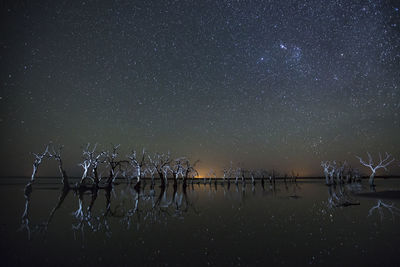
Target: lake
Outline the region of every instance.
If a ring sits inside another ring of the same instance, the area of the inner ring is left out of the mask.
[[[1,229],[2,266],[41,266],[45,265],[70,266],[74,265],[127,266],[137,265],[144,266],[197,266],[212,265],[216,266],[269,265],[394,266],[400,266],[400,196],[400,179],[376,179],[376,192],[372,192],[366,182],[327,187],[322,180],[277,181],[275,185],[267,182],[263,186],[259,181],[253,186],[249,181],[244,185],[213,183],[189,184],[186,188],[179,184],[174,188],[171,183],[165,191],[158,186],[151,188],[149,182],[140,191],[122,181],[111,190],[90,190],[82,192],[63,190],[58,180],[41,178],[34,184],[29,198],[24,198],[24,189],[27,179],[17,178],[0,180]]]

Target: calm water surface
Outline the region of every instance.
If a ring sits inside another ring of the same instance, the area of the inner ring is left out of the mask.
[[[377,180],[376,193],[371,193],[367,183],[330,187],[324,185],[323,180],[290,182],[278,181],[275,186],[265,183],[264,189],[259,181],[255,186],[248,185],[195,184],[183,189],[181,184],[176,189],[171,185],[164,191],[156,185],[153,191],[148,183],[140,192],[124,183],[115,186],[112,191],[100,190],[96,194],[89,191],[80,194],[71,190],[67,192],[51,179],[39,179],[27,201],[24,196],[25,179],[2,179],[0,183],[0,203],[2,212],[0,241],[3,266],[28,265],[46,265],[69,266],[74,265],[147,265],[168,266],[207,265],[229,266],[248,265],[311,265],[353,266],[367,265],[400,266],[400,217],[399,180]]]

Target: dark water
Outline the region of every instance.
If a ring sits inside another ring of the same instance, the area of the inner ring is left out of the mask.
[[[2,266],[29,265],[47,265],[68,266],[77,265],[132,266],[167,265],[171,266],[206,265],[228,266],[245,265],[309,265],[356,266],[367,265],[400,266],[400,201],[398,192],[400,188],[400,180],[377,180],[376,193],[371,193],[366,183],[333,187],[329,188],[321,181],[276,182],[275,187],[266,182],[264,189],[259,182],[254,186],[230,185],[198,184],[190,185],[184,190],[180,184],[175,190],[171,184],[164,193],[157,185],[152,192],[149,185],[139,192],[129,185],[121,184],[114,187],[113,191],[99,190],[97,196],[89,191],[82,194],[73,191],[63,192],[59,184],[52,184],[52,180],[40,180],[34,186],[28,203],[24,197],[24,180],[2,179],[0,187],[1,222],[0,237]],[[28,208],[26,216],[22,219],[26,203]]]

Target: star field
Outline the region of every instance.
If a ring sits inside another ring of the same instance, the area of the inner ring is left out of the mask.
[[[295,169],[303,175],[317,175],[323,172],[318,163],[323,159],[348,160],[356,165],[356,155],[386,151],[399,158],[400,118],[400,4],[396,1],[224,1],[40,1],[3,4],[1,15],[1,57],[0,122],[2,154],[0,162],[3,175],[28,175],[31,167],[30,151],[39,151],[48,140],[65,145],[65,158],[73,170],[80,158],[80,147],[87,142],[98,143],[106,149],[110,143],[120,143],[125,149],[146,147],[150,151],[171,151],[175,156],[185,155],[201,160],[201,168],[221,169],[231,161],[257,168],[275,168],[285,172]]]

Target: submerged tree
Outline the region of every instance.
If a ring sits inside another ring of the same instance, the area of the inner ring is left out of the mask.
[[[189,159],[186,158],[184,162],[183,168],[184,172],[183,181],[183,185],[186,186],[186,182],[189,177],[193,177],[198,176],[198,173],[196,169],[195,168],[196,164],[200,161],[198,160],[197,160],[192,164]]]
[[[336,181],[339,183],[343,183],[344,181],[344,171],[347,165],[347,163],[345,160],[342,164],[342,162],[339,162],[336,168]]]
[[[230,182],[230,178],[232,174],[233,169],[232,165],[232,161],[231,160],[229,168],[225,167],[223,170],[223,174],[222,183],[223,185],[226,179],[229,185]]]
[[[54,158],[58,163],[58,167],[60,172],[62,181],[64,188],[69,188],[69,182],[67,174],[64,168],[63,169],[63,164],[62,160],[61,153],[63,146],[59,146],[57,150],[56,150],[54,146],[52,146],[52,152],[50,155],[50,157]]]
[[[373,160],[369,152],[367,152],[368,158],[368,163],[367,163],[360,157],[356,156],[360,161],[361,164],[365,166],[370,168],[372,172],[370,176],[369,181],[370,186],[375,186],[374,183],[374,178],[377,170],[381,168],[385,169],[387,172],[387,166],[395,160],[391,155],[386,152],[385,154],[385,158],[382,158],[382,156],[380,152],[379,155],[379,162],[378,164],[374,164]]]
[[[133,168],[134,176],[136,176],[136,186],[140,187],[141,179],[144,176],[146,169],[145,155],[146,155],[145,149],[142,150],[142,154],[139,158],[137,155],[136,151],[134,150],[131,155],[128,156],[129,160],[130,160],[130,164]]]
[[[163,154],[157,153],[152,157],[148,156],[151,167],[152,165],[156,171],[159,175],[161,183],[161,187],[165,187],[166,186],[168,182],[167,177],[168,169],[170,168],[169,165],[171,161],[170,157],[170,153],[168,152],[167,154]]]
[[[212,178],[216,179],[216,172],[212,169],[211,168],[207,175],[209,178],[209,184],[211,184]]]
[[[180,175],[181,179],[184,179],[184,168],[183,163],[185,159],[183,156],[182,158],[178,158],[174,160],[174,164],[170,167],[174,181],[174,185],[177,185],[179,177]]]
[[[321,166],[322,166],[324,170],[325,180],[326,184],[328,185],[330,184],[329,173],[330,164],[329,161],[321,161]]]
[[[33,183],[35,179],[37,171],[39,166],[42,162],[43,158],[48,157],[50,156],[49,151],[49,146],[48,144],[45,148],[44,152],[39,154],[33,153],[32,153],[35,157],[35,159],[33,165],[33,171],[31,177],[30,183]]]
[[[98,173],[98,168],[100,163],[104,162],[104,157],[106,154],[106,152],[102,151],[99,153],[96,152],[97,144],[94,145],[92,149],[90,149],[90,142],[83,150],[83,162],[79,164],[84,170],[81,180],[81,184],[83,184],[87,179],[91,181],[96,185],[94,186],[98,186],[100,179]]]
[[[157,170],[156,169],[154,166],[150,165],[151,166],[147,166],[146,172],[150,174],[151,180],[151,186],[154,187],[155,183],[155,174]]]
[[[111,151],[107,151],[105,154],[105,162],[106,164],[109,168],[109,175],[107,179],[107,187],[110,188],[112,187],[114,182],[117,177],[118,173],[122,170],[122,165],[124,165],[128,162],[125,160],[117,160],[118,154],[118,149],[120,145],[114,145]]]

